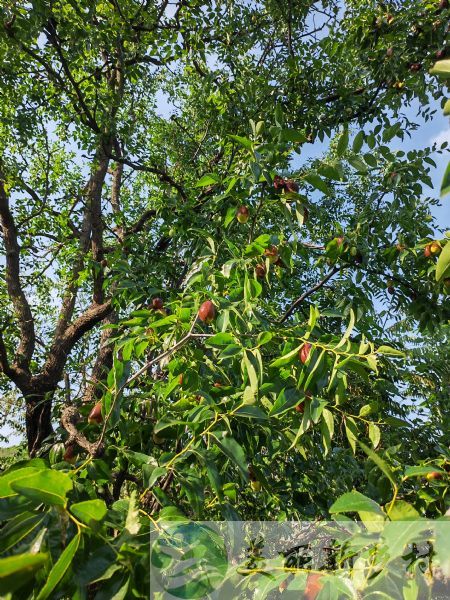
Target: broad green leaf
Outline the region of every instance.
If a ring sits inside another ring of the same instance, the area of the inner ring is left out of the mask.
[[[240,417],[252,418],[258,420],[264,421],[268,419],[267,414],[260,408],[256,406],[252,405],[246,405],[234,411],[234,415]]]
[[[450,59],[442,60],[435,63],[433,67],[429,71],[430,74],[438,76],[444,78],[450,78]]]
[[[223,485],[222,480],[212,453],[211,454],[207,451],[199,451],[199,455],[204,463],[209,480],[212,488],[220,500],[222,500],[224,496],[223,491]]]
[[[248,471],[246,457],[242,446],[232,437],[221,437],[220,439],[214,434],[215,443],[219,448],[239,469],[244,480],[248,480]]]
[[[245,405],[252,405],[256,402],[256,398],[255,393],[252,389],[251,386],[246,386],[243,395],[243,401]]]
[[[313,367],[308,375],[307,379],[303,386],[303,390],[309,390],[311,384],[323,363],[326,359],[326,350],[322,348],[322,350],[315,362]]]
[[[376,449],[378,446],[380,442],[381,438],[381,433],[380,429],[375,423],[371,422],[369,425],[368,435],[374,449]]]
[[[446,101],[443,108],[443,112],[444,116],[449,116],[450,114],[450,99]]]
[[[220,180],[218,176],[213,174],[206,174],[200,178],[195,185],[195,187],[204,187],[218,183]]]
[[[47,513],[34,513],[26,511],[7,522],[1,529],[0,548],[0,554],[4,553],[19,543],[32,533],[47,517]]]
[[[36,600],[45,600],[50,597],[70,566],[78,549],[80,543],[81,535],[77,533],[61,554],[51,570],[44,586],[39,593]]]
[[[355,315],[353,309],[350,309],[350,316],[349,323],[343,336],[339,342],[335,347],[335,349],[342,348],[348,340],[353,330],[355,323]]]
[[[165,317],[164,318],[151,323],[151,328],[158,328],[175,322],[179,319],[178,318],[175,314],[172,314]]]
[[[320,426],[322,434],[322,439],[324,446],[325,450],[324,455],[327,455],[331,449],[331,443],[334,433],[334,420],[333,415],[328,409],[324,408],[322,414],[322,418],[320,422]]]
[[[125,529],[132,537],[138,534],[141,527],[139,516],[139,508],[138,504],[136,491],[133,491],[130,496],[128,502],[128,510],[125,525]]]
[[[242,352],[242,347],[236,344],[230,344],[223,349],[220,354],[219,357],[220,360],[231,358],[238,355]]]
[[[247,149],[251,150],[253,146],[253,144],[251,140],[245,137],[244,137],[237,135],[229,135],[230,138],[238,143]]]
[[[309,173],[303,178],[314,187],[320,191],[322,191],[326,195],[331,195],[331,191],[330,189],[320,176],[315,173]]]
[[[337,499],[330,508],[329,511],[332,514],[347,512],[358,512],[362,511],[367,512],[371,512],[379,514],[383,514],[381,507],[373,500],[355,490],[344,494]]]
[[[386,345],[383,345],[379,347],[378,346],[377,353],[390,356],[395,356],[402,357],[406,356],[404,352]]]
[[[338,156],[342,157],[346,151],[348,147],[349,139],[349,132],[347,126],[342,133],[339,139],[337,144],[336,151]]]
[[[438,281],[443,277],[447,270],[450,266],[450,241],[448,241],[440,253],[436,267],[436,281]]]
[[[215,347],[213,346],[219,347],[224,346],[235,343],[235,339],[230,333],[226,332],[220,332],[209,338],[205,339],[205,345]]]
[[[297,347],[293,350],[283,356],[280,357],[274,361],[270,364],[270,367],[280,367],[285,365],[293,361],[295,357],[297,357],[300,349],[303,345],[303,343]]]
[[[244,359],[245,369],[248,375],[250,386],[254,394],[256,394],[258,390],[258,375],[252,360],[252,356],[250,351],[246,350],[244,353]]]
[[[303,132],[293,129],[283,129],[280,133],[280,140],[285,142],[302,143],[307,142],[307,137]]]
[[[272,340],[273,334],[268,331],[264,331],[259,334],[258,333],[257,344],[258,347],[266,344]]]
[[[317,424],[323,412],[324,408],[328,405],[328,401],[317,397],[314,397],[309,404],[310,417],[313,423]]]
[[[301,394],[296,388],[290,387],[292,388],[285,388],[281,391],[276,400],[269,413],[270,416],[275,416],[283,413],[286,411],[291,409],[298,404],[300,400],[304,398],[304,394]]]
[[[405,501],[401,500],[397,500],[393,505],[389,507],[389,518],[393,521],[398,521],[419,520],[420,516],[416,509],[412,505]]]
[[[349,163],[358,173],[365,174],[368,172],[367,164],[363,161],[363,159],[358,156],[354,156],[347,159]]]
[[[167,473],[167,469],[164,467],[156,467],[152,472],[148,480],[147,485],[148,489],[151,489],[158,479]]]
[[[417,466],[407,467],[404,472],[404,476],[405,478],[426,476],[429,473],[437,471],[443,473],[440,469],[430,465],[425,465],[421,466]]]
[[[107,507],[104,501],[100,499],[94,499],[73,504],[69,507],[72,514],[85,524],[90,525],[91,521],[97,522],[102,520],[107,515]]]
[[[356,440],[360,446],[368,456],[380,469],[386,476],[394,486],[396,486],[396,482],[394,474],[388,464],[377,454],[360,440]]]
[[[356,444],[358,437],[358,430],[355,422],[352,417],[346,417],[345,422],[345,429],[347,438],[354,454],[355,454],[356,450]]]
[[[441,185],[440,193],[441,197],[443,197],[450,193],[450,161],[445,171]]]
[[[17,495],[16,491],[12,489],[11,484],[16,481],[29,475],[42,471],[43,469],[31,467],[25,467],[23,468],[10,470],[0,477],[0,498],[5,498]]]
[[[384,420],[385,423],[394,427],[408,427],[410,426],[408,422],[404,420],[397,417],[391,416],[386,416]]]
[[[364,142],[364,140],[365,136],[364,131],[359,131],[357,135],[355,137],[353,141],[353,144],[352,149],[355,154],[358,154],[360,151]]]
[[[236,260],[232,259],[223,264],[222,269],[222,273],[224,277],[228,279],[230,277],[232,269],[235,264]]]
[[[62,472],[48,469],[40,471],[22,478],[11,483],[11,488],[15,491],[34,501],[52,505],[65,507],[67,503],[66,494],[73,489],[73,484],[71,478],[66,474]]]
[[[21,587],[31,579],[37,571],[45,565],[49,558],[48,553],[30,554],[19,554],[14,556],[10,556],[6,558],[0,558],[0,594],[7,599],[9,593],[13,592]]]

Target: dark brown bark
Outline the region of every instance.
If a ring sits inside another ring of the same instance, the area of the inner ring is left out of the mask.
[[[115,330],[111,328],[107,328],[102,330],[100,337],[98,354],[93,368],[89,383],[86,388],[83,398],[83,403],[90,403],[97,399],[101,396],[102,390],[98,383],[105,377],[112,366],[113,362],[113,345],[108,343]],[[104,320],[103,325],[118,323],[118,318],[117,313],[113,312]]]
[[[8,294],[13,306],[20,330],[20,341],[16,353],[14,362],[18,368],[28,370],[29,365],[35,346],[35,340],[34,321],[29,304],[21,285],[20,276],[20,248],[17,237],[17,229],[9,205],[9,199],[5,189],[1,171],[0,174],[0,222],[6,254],[6,267],[5,272]]]
[[[26,412],[25,416],[28,451],[31,457],[35,456],[45,439],[53,433],[53,428],[51,422],[52,403],[51,399],[52,393],[45,393],[38,389],[34,390],[30,390],[25,394]]]

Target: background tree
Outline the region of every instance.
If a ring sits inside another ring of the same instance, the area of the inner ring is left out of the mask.
[[[22,562],[51,595],[61,580],[61,593],[80,595],[115,562],[120,566],[108,583],[100,586],[99,599],[118,592],[145,598],[146,531],[153,516],[176,509],[193,518],[277,519],[327,516],[335,499],[354,488],[382,505],[387,516],[398,513],[400,500],[424,516],[440,516],[446,511],[444,466],[448,465],[448,360],[449,279],[446,272],[436,281],[436,265],[449,245],[443,224],[434,223],[430,208],[439,201],[425,195],[436,147],[407,152],[393,148],[417,128],[404,113],[415,102],[423,119],[432,118],[432,101],[442,98],[441,84],[427,73],[437,58],[445,56],[449,12],[445,2],[378,3],[342,2],[75,2],[8,2],[1,10],[0,207],[4,261],[0,289],[0,382],[5,394],[18,389],[25,413],[27,446],[31,461],[8,470],[0,514],[22,532],[23,511],[44,504],[30,532],[4,549],[5,553],[28,553],[22,542],[39,535],[40,563]],[[437,473],[424,494],[405,472],[405,465],[419,466],[415,476]],[[63,550],[69,558],[59,578],[47,576]],[[73,504],[95,501],[94,527],[81,508],[68,509]],[[319,159],[307,159],[309,144],[325,142],[327,149]],[[61,490],[58,503],[36,493],[57,487]],[[33,583],[16,593],[32,597]],[[62,539],[56,523],[68,518]],[[132,568],[131,547],[141,561]],[[70,567],[75,577],[61,579]]]

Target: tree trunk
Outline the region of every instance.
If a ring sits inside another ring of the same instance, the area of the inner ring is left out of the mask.
[[[51,393],[44,393],[40,391],[34,391],[25,394],[26,410],[26,431],[28,450],[30,457],[33,457],[40,448],[45,438],[54,432],[51,421],[52,406]]]

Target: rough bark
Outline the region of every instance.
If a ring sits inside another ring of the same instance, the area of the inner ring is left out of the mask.
[[[6,192],[4,182],[1,171],[0,172],[0,222],[6,254],[6,262],[5,275],[8,293],[13,306],[20,330],[20,341],[16,353],[14,362],[18,368],[28,370],[29,365],[35,346],[35,340],[34,321],[29,304],[21,285],[20,276],[20,247],[18,242],[17,229],[9,205],[9,198]]]
[[[30,389],[25,395],[26,411],[25,417],[27,441],[28,451],[31,457],[35,456],[45,439],[53,433],[53,428],[51,423],[52,403],[50,393],[45,393],[38,389],[34,390]]]

